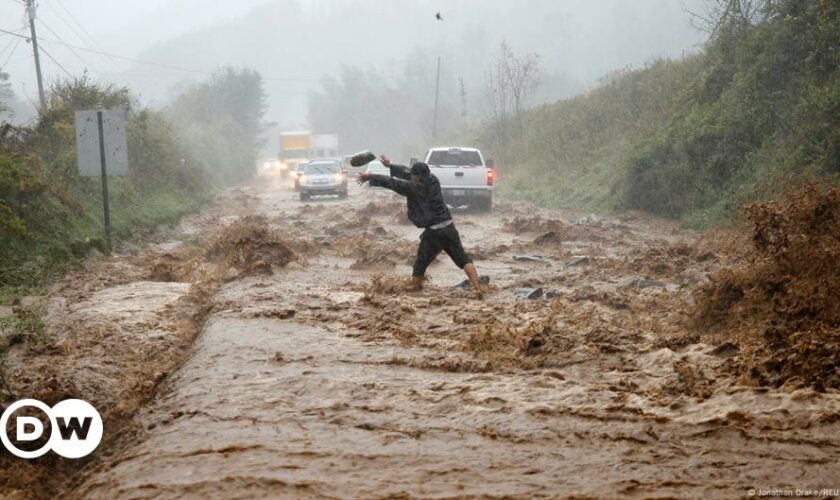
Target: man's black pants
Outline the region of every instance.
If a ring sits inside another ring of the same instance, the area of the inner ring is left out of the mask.
[[[421,235],[417,254],[413,268],[413,277],[423,277],[427,268],[440,252],[444,251],[461,270],[468,264],[472,262],[471,258],[465,252],[458,232],[453,223],[443,228],[439,229],[426,228]]]

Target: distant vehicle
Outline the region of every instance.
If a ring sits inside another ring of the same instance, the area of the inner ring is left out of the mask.
[[[270,176],[281,175],[286,168],[282,162],[278,160],[273,160],[269,159],[269,160],[264,161],[260,170],[260,175],[266,175]]]
[[[352,155],[344,155],[342,158],[342,166],[345,171],[352,171],[357,170],[356,167],[351,167],[353,166],[349,163],[352,157]]]
[[[338,135],[332,134],[312,134],[310,140],[308,159],[323,158],[333,158],[338,157]]]
[[[482,211],[489,211],[492,207],[492,196],[496,173],[492,160],[485,161],[480,151],[476,148],[462,147],[434,147],[427,152],[424,160],[429,166],[431,171],[440,181],[442,193],[445,201],[451,206],[455,207],[463,205],[468,205]]]
[[[343,171],[340,160],[316,160],[307,163],[303,170],[303,174],[299,177],[300,197],[301,201],[308,201],[312,196],[327,195],[337,195],[341,198],[346,198],[348,191],[348,181],[346,172]]]
[[[282,175],[287,175],[293,172],[295,164],[318,158],[333,158],[338,157],[338,135],[332,134],[314,134],[309,131],[294,131],[292,132],[282,132],[280,136],[279,169]]]
[[[309,153],[311,142],[311,132],[307,131],[299,131],[295,132],[284,132],[280,134],[280,145],[279,158],[282,166],[281,171],[281,175],[292,173],[294,165],[298,163],[309,159]]]
[[[308,161],[296,162],[292,167],[290,174],[294,181],[294,189],[299,191],[300,187],[299,182],[300,178],[303,174],[304,169],[308,162]]]
[[[390,169],[384,165],[381,161],[377,160],[373,160],[367,164],[365,168],[365,172],[369,172],[372,174],[377,174],[381,175],[390,176]]]

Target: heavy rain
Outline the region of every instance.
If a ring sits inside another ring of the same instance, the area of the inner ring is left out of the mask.
[[[840,497],[840,85],[840,3],[829,0],[253,0],[223,3],[194,0],[0,0],[0,498],[643,498]]]

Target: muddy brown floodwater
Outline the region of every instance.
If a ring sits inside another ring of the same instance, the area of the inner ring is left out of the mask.
[[[839,488],[840,480],[840,396],[835,392],[757,389],[732,378],[723,368],[737,354],[729,344],[697,338],[684,327],[697,288],[728,259],[710,241],[661,221],[632,214],[616,219],[544,210],[526,204],[500,203],[492,214],[455,213],[456,223],[481,272],[491,277],[492,289],[483,299],[455,287],[464,277],[445,257],[430,267],[431,280],[422,292],[405,292],[398,278],[408,275],[419,231],[405,222],[402,201],[369,187],[351,190],[350,199],[300,202],[294,192],[262,186],[238,189],[241,212],[188,218],[174,241],[159,246],[160,253],[173,252],[244,217],[265,221],[296,254],[294,261],[269,271],[256,253],[243,273],[231,272],[214,294],[209,318],[185,362],[164,381],[155,398],[132,418],[141,432],[116,444],[84,470],[65,495],[69,498],[458,497],[627,497],[730,498],[746,496],[749,489]],[[121,307],[89,304],[86,315],[126,315],[125,302],[135,295],[143,315],[156,305],[149,296],[176,296],[186,291],[170,268],[156,268],[166,285],[147,279],[103,294],[120,298]]]

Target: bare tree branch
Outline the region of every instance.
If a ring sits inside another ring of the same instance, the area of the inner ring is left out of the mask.
[[[536,54],[526,54],[521,57],[517,56],[503,40],[497,57],[492,68],[486,74],[486,88],[487,100],[490,110],[490,115],[497,138],[501,144],[507,143],[510,121],[511,117],[516,120],[517,132],[521,138],[523,131],[523,115],[538,85],[539,59]]]
[[[740,31],[762,20],[767,12],[767,8],[771,0],[704,0],[702,12],[696,12],[689,9],[683,3],[683,10],[690,15],[690,25],[700,31],[707,33],[710,39],[715,39],[726,29],[735,29]]]

